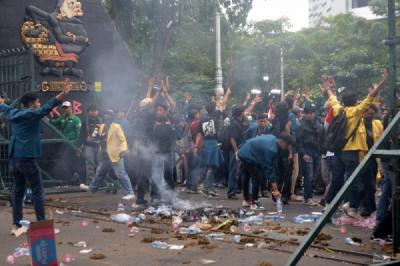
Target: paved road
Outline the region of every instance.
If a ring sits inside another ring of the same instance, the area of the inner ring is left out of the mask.
[[[201,260],[206,259],[215,261],[214,265],[260,265],[264,262],[273,265],[283,265],[296,247],[296,243],[304,238],[298,234],[304,229],[313,225],[311,224],[300,225],[292,222],[294,216],[321,210],[321,206],[310,207],[297,202],[284,206],[285,221],[266,224],[262,226],[251,226],[247,233],[240,226],[237,232],[255,236],[255,247],[247,247],[243,244],[235,244],[228,227],[224,241],[213,241],[205,243],[196,239],[178,237],[172,228],[170,219],[161,220],[157,218],[139,225],[140,231],[135,236],[129,237],[129,229],[126,225],[114,223],[108,220],[109,214],[117,212],[117,206],[121,201],[119,196],[100,192],[96,194],[79,193],[48,196],[47,207],[48,216],[52,216],[55,222],[55,227],[62,231],[56,235],[59,260],[63,258],[67,253],[73,256],[75,260],[67,265],[180,265],[202,265]],[[338,250],[352,251],[365,254],[382,253],[381,247],[368,241],[370,229],[346,226],[346,234],[341,234],[339,228],[334,225],[327,225],[323,232],[332,236],[332,240],[327,241],[329,247],[325,250],[313,248],[309,249],[299,265],[348,265],[350,261],[359,265],[372,263],[372,259],[367,256],[357,256],[353,254],[341,254]],[[16,238],[9,235],[11,216],[10,209],[6,206],[0,206],[0,219],[4,222],[0,224],[0,265],[6,265],[5,259],[17,245],[26,241],[26,235]],[[232,201],[224,199],[225,194],[221,191],[224,195],[215,199],[208,199],[200,195],[190,195],[179,191],[179,198],[185,200],[188,205],[205,204],[236,210],[240,208],[241,200]],[[143,243],[144,238],[148,241],[150,237],[162,239],[170,244],[186,245],[183,250],[159,250],[152,247],[150,243]],[[361,247],[348,246],[344,243],[344,236],[354,236],[362,239],[363,243]],[[93,250],[90,254],[79,254],[80,248],[70,245],[79,241],[86,241]],[[270,198],[261,200],[266,209],[264,213],[276,210]],[[19,257],[14,265],[29,265],[29,257]],[[105,259],[96,261],[89,258],[92,253],[100,253],[106,255]],[[127,212],[138,214],[143,211],[127,206]],[[34,218],[32,210],[26,209],[26,218],[33,220]],[[267,249],[258,249],[257,245],[265,241]],[[101,231],[105,228],[113,228],[115,232],[106,233]],[[82,221],[88,221],[88,226],[82,227]],[[80,210],[80,212],[71,212],[72,209]]]

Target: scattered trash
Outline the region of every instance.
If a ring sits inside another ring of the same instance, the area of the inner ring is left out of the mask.
[[[234,242],[238,244],[240,243],[241,237],[240,235],[235,235],[234,238]]]
[[[245,247],[254,247],[254,244],[252,243],[247,243],[246,242]]]
[[[345,234],[347,233],[347,230],[345,226],[341,226],[340,229],[340,233]]]
[[[57,228],[55,228],[54,231],[55,234],[59,234],[61,230]]]
[[[145,213],[150,214],[155,214],[156,213],[156,209],[154,207],[150,206],[149,208],[144,211]]]
[[[229,226],[233,225],[237,225],[237,222],[233,219],[227,219],[226,221],[218,225],[211,228],[212,231],[215,231],[220,230],[226,227],[229,228]]]
[[[139,207],[138,206],[135,202],[133,204],[132,202],[131,208],[135,209]]]
[[[161,205],[161,207],[160,205],[156,211],[156,215],[157,214],[164,217],[170,217],[172,212],[172,211],[171,207],[163,205]]]
[[[263,216],[259,215],[253,215],[255,216],[251,216],[245,219],[241,219],[239,220],[239,224],[247,224],[262,225],[263,223]]]
[[[224,240],[225,236],[225,234],[223,233],[210,233],[212,234],[208,234],[206,237],[211,240]]]
[[[137,234],[139,232],[139,228],[134,226],[132,226],[129,231],[130,231],[131,234]]]
[[[94,228],[99,229],[100,229],[100,226],[98,225]]]
[[[111,220],[118,223],[128,223],[132,218],[131,216],[125,213],[120,213],[118,214],[114,214],[110,216]]]
[[[57,209],[56,209],[55,213],[56,211],[56,213],[61,215],[64,214],[64,211]]]
[[[180,234],[186,234],[193,235],[201,233],[202,231],[198,228],[194,226],[193,226],[186,228],[184,227],[180,228],[179,231]]]
[[[231,234],[232,233],[234,233],[238,231],[238,227],[233,225],[230,227]]]
[[[306,223],[310,223],[317,222],[317,220],[322,216],[319,214],[301,214],[303,215],[299,215],[294,218],[294,222],[300,224]]]
[[[353,241],[353,239],[349,237],[346,237],[345,239],[345,243],[351,245],[356,246],[360,246],[360,243]]]
[[[264,221],[269,222],[275,222],[284,220],[285,216],[277,213],[278,212],[273,212],[275,213],[269,213],[264,217]]]
[[[84,250],[80,250],[80,254],[87,254],[93,251],[92,249],[82,249]]]
[[[72,245],[75,247],[87,248],[85,247],[87,247],[87,243],[84,241],[80,241]]]
[[[30,249],[26,247],[17,247],[15,250],[15,251],[13,255],[16,258],[24,256],[30,256]]]
[[[115,232],[115,229],[111,228],[104,228],[103,227],[102,232],[107,233],[111,233]]]
[[[9,255],[8,257],[7,255],[6,262],[10,265],[16,264],[15,263],[15,257],[11,255]]]
[[[180,250],[184,248],[184,245],[171,245],[165,242],[158,241],[154,241],[153,243],[152,241],[152,247],[158,249],[165,249],[176,250]]]
[[[374,228],[375,224],[375,217],[370,216],[372,217],[365,218],[361,217],[357,219],[355,218],[349,217],[345,215],[342,216],[336,219],[332,219],[332,223],[339,226],[346,225],[351,225],[370,229]]]
[[[81,213],[81,211],[79,210],[71,210],[71,213]]]
[[[206,259],[202,259],[198,262],[203,265],[207,265],[216,263],[216,261],[214,260]]]
[[[90,255],[90,259],[95,260],[101,260],[106,258],[106,256],[100,253],[92,253],[94,254]]]
[[[246,232],[250,231],[251,228],[250,227],[248,224],[243,224],[242,228],[244,232]]]
[[[89,221],[85,220],[84,219],[81,223],[82,227],[87,227],[89,225]]]
[[[125,211],[125,205],[123,203],[119,203],[117,209],[117,211],[121,212]]]
[[[72,255],[71,254],[68,254],[64,255],[63,259],[65,263],[71,263],[74,259]]]
[[[374,253],[373,256],[373,261],[374,265],[376,263],[381,263],[391,261],[391,257],[387,255]]]
[[[146,220],[146,215],[142,213],[137,216],[143,221]]]
[[[259,244],[258,243],[257,249],[267,249],[271,246],[267,244],[268,243],[263,242]]]

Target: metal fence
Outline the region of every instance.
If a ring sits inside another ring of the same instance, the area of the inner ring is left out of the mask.
[[[23,94],[28,91],[34,90],[35,79],[34,70],[34,58],[30,49],[20,48],[15,49],[0,50],[0,95],[8,99],[16,99]],[[9,174],[8,159],[8,141],[10,134],[7,121],[0,117],[0,192],[9,192],[12,186],[12,181]]]

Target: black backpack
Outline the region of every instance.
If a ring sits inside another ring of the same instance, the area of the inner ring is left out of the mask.
[[[325,138],[326,144],[326,150],[333,152],[338,152],[342,151],[345,146],[350,139],[354,139],[355,134],[361,122],[361,117],[353,131],[347,139],[345,135],[347,124],[347,118],[345,113],[342,109],[339,114],[333,119],[327,130]]]

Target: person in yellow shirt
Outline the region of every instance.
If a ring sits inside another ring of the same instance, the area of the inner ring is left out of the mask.
[[[124,133],[120,125],[113,122],[113,118],[114,114],[113,110],[107,110],[104,114],[104,122],[106,123],[100,125],[98,135],[100,142],[100,161],[96,171],[96,174],[89,187],[81,183],[81,189],[85,190],[89,190],[93,192],[97,190],[100,183],[109,171],[113,170],[120,182],[125,196],[121,199],[128,200],[134,200],[135,198],[130,179],[125,169],[124,157],[126,156],[128,149],[127,141]]]
[[[344,135],[348,140],[341,152],[335,152],[335,156],[333,165],[332,180],[330,191],[328,197],[328,203],[331,202],[343,185],[345,180],[352,174],[365,154],[367,153],[368,149],[366,129],[364,124],[363,117],[372,103],[374,99],[378,94],[387,79],[387,72],[386,68],[383,72],[381,80],[376,84],[374,84],[366,98],[357,104],[357,93],[350,91],[344,92],[342,98],[342,106],[338,101],[334,92],[334,83],[332,79],[324,79],[324,87],[327,91],[329,98],[329,103],[333,110],[335,117],[343,111],[347,119],[347,126]],[[353,184],[348,195],[349,204],[344,204],[343,209],[348,216],[354,217],[358,217],[358,210],[360,203],[360,199],[359,195],[362,184],[360,179]]]

